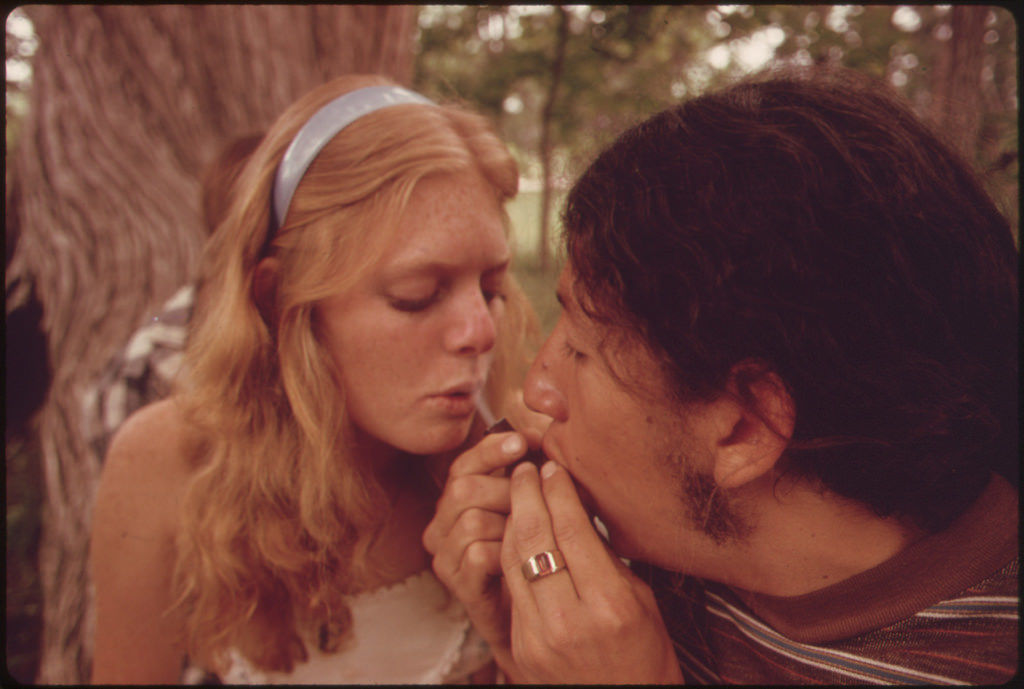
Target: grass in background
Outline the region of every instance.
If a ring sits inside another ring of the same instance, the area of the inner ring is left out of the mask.
[[[549,214],[549,254],[551,258],[547,270],[541,270],[539,256],[540,213],[541,195],[540,191],[522,191],[506,206],[512,225],[512,243],[515,254],[513,272],[536,310],[541,323],[542,333],[546,336],[552,329],[560,311],[555,296],[555,288],[561,267],[560,252],[560,223],[558,217],[565,195],[556,193]]]
[[[513,267],[513,272],[533,306],[540,320],[541,332],[545,337],[551,332],[558,317],[561,309],[555,297],[555,290],[561,263],[553,262],[546,271],[541,270],[536,256],[525,256],[517,255]]]

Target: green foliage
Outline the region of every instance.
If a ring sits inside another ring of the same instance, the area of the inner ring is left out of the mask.
[[[519,282],[534,308],[539,318],[542,334],[546,336],[550,333],[561,312],[561,308],[555,296],[555,288],[560,270],[560,265],[556,265],[545,270],[541,268],[535,255],[518,255],[513,269],[514,275]]]
[[[536,255],[540,241],[539,228],[537,221],[540,212],[541,198],[541,191],[525,190],[520,192],[506,207],[512,227],[511,239],[514,250],[517,255]],[[551,244],[550,249],[556,249],[560,219],[558,214],[564,194],[557,194],[549,212],[550,227],[554,228],[553,237],[549,238]]]
[[[780,62],[841,64],[887,80],[903,92],[922,116],[928,115],[934,70],[950,36],[951,6],[831,5],[684,5],[569,5],[569,36],[561,85],[553,112],[552,134],[555,142],[556,184],[564,187],[600,149],[631,124],[676,101],[722,85],[765,66]],[[443,6],[421,7],[419,22],[419,51],[415,80],[416,87],[436,97],[459,97],[492,117],[515,152],[527,177],[537,178],[541,115],[557,39],[557,14],[552,6]],[[990,10],[984,41],[982,139],[974,163],[985,172],[994,197],[1008,199],[1003,205],[1016,227],[1017,75],[1016,26],[1011,13],[996,7]]]
[[[552,114],[556,189],[562,192],[593,156],[630,125],[678,100],[721,86],[757,70],[779,63],[844,65],[886,80],[902,91],[921,116],[928,117],[936,66],[949,46],[951,6],[821,5],[597,5],[569,7],[569,35],[559,90]],[[550,68],[556,54],[558,14],[552,6],[422,6],[414,85],[435,98],[462,100],[492,117],[529,182],[538,180],[542,110],[551,80]],[[1016,25],[1010,12],[992,7],[986,29],[981,135],[974,162],[984,175],[990,191],[1016,231],[1018,210]],[[542,272],[537,261],[539,193],[524,190],[510,206],[517,257],[516,272],[549,331],[559,311],[552,295],[558,267]],[[551,210],[554,222],[562,205],[559,193]]]
[[[546,269],[542,269],[538,259],[539,227],[537,221],[540,212],[541,196],[540,191],[521,191],[507,207],[512,228],[512,245],[515,253],[513,271],[533,305],[541,322],[542,331],[546,334],[550,332],[560,312],[560,308],[555,297],[555,286],[561,266],[558,260]],[[562,204],[559,196],[550,210],[551,226],[554,230],[552,240],[552,254],[557,243],[559,223],[556,211]]]

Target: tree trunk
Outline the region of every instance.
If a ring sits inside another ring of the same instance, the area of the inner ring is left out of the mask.
[[[557,6],[559,17],[555,55],[551,69],[551,79],[541,118],[541,132],[540,155],[542,167],[542,190],[539,247],[538,246],[540,268],[543,272],[548,269],[550,257],[549,244],[549,219],[552,193],[551,174],[551,162],[552,154],[550,141],[551,137],[552,115],[562,74],[568,39],[568,12],[563,6]]]
[[[19,243],[5,281],[28,277],[42,301],[53,381],[39,420],[46,496],[40,562],[44,604],[40,682],[77,684],[87,680],[91,657],[91,608],[86,569],[91,503],[101,461],[84,441],[83,393],[147,313],[192,276],[204,234],[200,223],[197,176],[223,141],[266,128],[285,106],[317,83],[346,72],[382,72],[405,84],[411,80],[414,8],[397,6],[221,5],[125,6],[25,6],[40,42],[33,63],[31,107],[7,173],[16,179]]]
[[[979,117],[982,94],[981,72],[984,62],[984,46],[985,20],[991,8],[983,6],[953,5],[951,18],[952,36],[947,40],[945,49],[939,52],[933,73],[931,119],[937,130],[946,134],[950,143],[958,149],[969,161],[974,162],[980,125]]]

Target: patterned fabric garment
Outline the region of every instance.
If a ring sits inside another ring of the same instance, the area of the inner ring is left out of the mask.
[[[796,597],[774,597],[737,590],[716,583],[685,578],[635,562],[634,567],[653,587],[687,682],[703,684],[992,684],[1008,682],[1016,674],[1018,662],[1019,552],[1017,536],[1017,496],[1002,478],[995,477],[977,501],[945,531],[922,539],[881,565],[824,589]]]
[[[150,403],[166,397],[170,393],[173,382],[181,367],[189,323],[194,308],[195,286],[188,285],[181,288],[164,303],[159,313],[133,333],[125,348],[108,367],[97,384],[85,397],[85,408],[90,422],[89,441],[100,457],[104,457],[114,433],[133,412]]]

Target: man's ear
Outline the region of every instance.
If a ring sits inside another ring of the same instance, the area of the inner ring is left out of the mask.
[[[793,401],[781,379],[777,374],[758,362],[745,361],[737,364],[731,370],[724,395],[713,404],[718,405],[718,436],[714,451],[715,458],[713,472],[717,485],[724,489],[737,488],[765,475],[774,467],[788,445],[795,425],[795,409]]]
[[[276,320],[276,298],[278,283],[280,276],[280,261],[275,257],[268,257],[261,260],[255,269],[252,284],[252,297],[264,321],[271,329]]]

